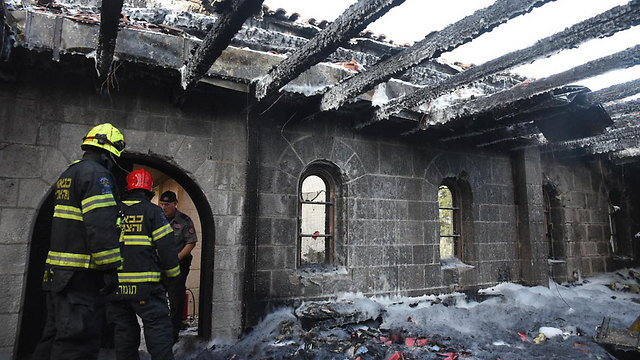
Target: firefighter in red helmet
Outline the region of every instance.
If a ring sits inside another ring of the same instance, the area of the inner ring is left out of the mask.
[[[125,146],[123,134],[111,124],[106,123],[94,126],[84,138],[81,148],[85,151],[82,159],[71,164],[60,176],[55,185],[50,247],[46,261],[43,288],[47,293],[47,318],[43,334],[32,358],[37,359],[97,359],[99,351],[105,307],[104,295],[117,288],[117,268],[122,265],[119,243],[119,227],[118,193],[111,170]]]
[[[119,288],[108,297],[107,311],[108,319],[115,324],[114,340],[117,359],[138,359],[138,348],[140,344],[140,329],[136,315],[142,319],[146,344],[152,359],[165,360],[174,358],[172,352],[172,328],[165,289],[160,282],[161,276],[174,279],[180,274],[180,270],[173,232],[172,228],[163,215],[162,209],[149,201],[154,196],[151,174],[142,168],[130,173],[127,177],[127,192],[124,197],[122,209],[124,218],[120,240],[124,267],[118,272]]]

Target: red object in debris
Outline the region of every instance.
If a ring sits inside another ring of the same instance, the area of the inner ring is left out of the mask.
[[[403,353],[396,352],[387,359],[390,360],[404,360],[404,353],[402,352]]]
[[[412,320],[411,316],[409,316],[406,321],[409,322],[413,321]]]
[[[410,337],[406,337],[408,338],[405,338],[405,345],[411,347],[415,345],[415,339]]]
[[[421,338],[423,339],[418,339],[417,338],[416,343],[418,347],[424,346],[428,344],[429,339],[425,338]]]
[[[439,356],[447,357],[443,360],[454,360],[458,358],[458,357],[459,356],[452,352],[448,353],[437,353],[438,357]]]
[[[355,360],[362,360],[361,357],[362,356],[358,356]]]
[[[521,337],[522,341],[527,341],[527,335],[522,333],[518,332],[518,335]]]
[[[184,321],[187,320],[188,316],[188,309],[189,299],[189,295],[188,291],[185,291],[185,300],[183,308],[183,316],[182,320]]]

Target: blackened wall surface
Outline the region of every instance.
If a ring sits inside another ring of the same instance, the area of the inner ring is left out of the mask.
[[[452,149],[436,149],[369,134],[356,133],[348,126],[351,120],[347,117],[336,119],[336,115],[319,115],[303,120],[287,120],[293,112],[279,111],[277,116],[266,114],[260,129],[259,153],[260,173],[258,182],[259,204],[257,227],[256,296],[262,306],[277,303],[294,303],[298,300],[328,297],[344,291],[359,291],[369,294],[390,294],[413,295],[444,291],[519,279],[516,220],[511,162],[508,155],[478,152],[457,152]],[[342,200],[337,202],[336,223],[343,225],[336,230],[335,271],[307,271],[296,267],[297,207],[298,184],[304,169],[318,160],[328,161],[340,169]],[[467,184],[470,213],[461,226],[467,226],[463,262],[471,267],[455,266],[449,270],[442,266],[439,252],[438,187],[445,178],[453,178]]]
[[[621,224],[632,213],[627,201],[617,205],[619,209],[614,212],[623,216],[618,222],[617,237],[612,240],[611,233],[610,213],[614,214],[610,196],[611,191],[625,192],[624,178],[618,173],[621,169],[611,168],[608,164],[598,161],[587,162],[578,160],[568,161],[560,161],[549,158],[544,161],[543,174],[545,183],[554,189],[554,199],[560,206],[555,208],[563,222],[553,225],[561,228],[564,257],[567,265],[556,267],[558,271],[563,272],[566,280],[576,280],[582,276],[589,276],[606,271],[610,271],[614,269],[612,243],[619,248],[621,255],[626,252],[626,247],[632,243],[628,224]]]

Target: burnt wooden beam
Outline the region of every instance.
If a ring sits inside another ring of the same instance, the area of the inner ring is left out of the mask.
[[[216,3],[216,10],[220,14],[209,31],[194,53],[190,58],[182,71],[182,88],[188,89],[194,86],[198,80],[205,76],[211,66],[229,44],[234,35],[238,32],[245,20],[252,15],[257,13],[261,8],[263,0],[231,0],[220,2],[220,6]]]
[[[276,91],[297,77],[303,72],[324,59],[351,38],[357,36],[369,24],[381,17],[394,7],[401,4],[406,0],[360,0],[352,5],[332,23],[303,46],[274,67],[270,72],[256,83],[255,97],[259,100]]]
[[[640,135],[640,125],[635,125],[616,129],[612,129],[603,134],[579,139],[553,143],[549,144],[544,151],[547,152],[565,152],[573,150],[580,149],[585,153],[592,154],[598,154],[611,152],[621,150],[630,145],[639,143]]]
[[[600,90],[585,94],[585,100],[590,103],[595,104],[600,103],[604,103],[617,100],[640,93],[640,78],[623,83],[614,85]]]
[[[537,7],[549,2],[551,0],[498,0],[487,8],[481,9],[466,17],[446,27],[440,31],[430,33],[421,41],[393,56],[380,62],[366,71],[353,76],[333,87],[324,94],[320,105],[322,111],[337,109],[348,100],[374,88],[378,84],[387,80],[426,60],[436,58],[445,52],[450,51],[474,39],[513,18],[526,13]]]
[[[640,44],[622,51],[591,61],[566,71],[514,87],[508,90],[502,91],[489,96],[483,97],[460,104],[431,111],[430,122],[436,124],[453,124],[457,119],[473,117],[480,114],[507,108],[520,100],[531,98],[537,95],[573,82],[605,73],[612,70],[631,67],[640,63]]]
[[[468,69],[445,80],[438,84],[422,88],[411,94],[393,99],[388,102],[375,112],[373,121],[383,120],[402,109],[411,108],[432,100],[463,85],[476,81],[493,74],[524,64],[529,63],[537,59],[550,56],[566,49],[571,49],[588,40],[610,36],[620,31],[627,30],[632,26],[640,24],[640,0],[635,0],[625,5],[615,7],[594,17],[581,22],[553,35],[538,41],[533,45],[527,48],[514,51],[480,65]]]
[[[635,99],[627,101],[609,104],[604,105],[604,108],[610,116],[622,115],[631,114],[640,114],[640,99]]]
[[[123,0],[111,0],[109,1],[102,1],[100,16],[100,25],[98,43],[96,51],[96,68],[98,75],[101,88],[105,85],[111,70],[116,43],[117,35],[119,28],[120,15],[123,7]]]
[[[609,154],[608,157],[611,160],[617,165],[622,165],[632,163],[636,163],[640,162],[640,146],[634,146],[636,147],[629,148],[614,152]]]

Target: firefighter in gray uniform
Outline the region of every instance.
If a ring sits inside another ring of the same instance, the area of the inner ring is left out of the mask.
[[[181,328],[185,303],[186,282],[193,256],[192,257],[191,252],[195,246],[197,241],[197,237],[193,221],[185,214],[176,209],[178,201],[175,193],[171,191],[166,191],[161,195],[159,203],[164,212],[164,215],[172,226],[174,232],[180,265],[180,274],[179,278],[167,287],[171,311],[171,319],[173,326],[173,336],[174,342],[178,341],[179,332]]]
[[[117,360],[139,360],[138,349],[140,342],[140,329],[136,315],[142,319],[147,349],[153,360],[174,359],[172,352],[172,325],[170,321],[166,295],[164,286],[160,283],[161,275],[175,279],[180,273],[172,228],[164,217],[161,208],[149,201],[153,197],[151,176],[145,169],[137,169],[127,176],[127,193],[123,201],[122,210],[124,217],[120,242],[124,268],[118,272],[119,287],[115,294],[110,295],[107,310],[108,319],[115,324],[114,338]]]
[[[125,147],[124,138],[121,132],[110,124],[106,123],[93,127],[83,139],[82,148],[85,152],[82,159],[71,164],[60,176],[55,186],[50,248],[46,259],[43,288],[47,293],[47,317],[43,334],[33,354],[32,359],[96,359],[99,352],[105,307],[104,296],[117,287],[117,269],[122,264],[119,244],[118,213],[118,197],[111,169]]]

